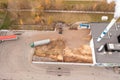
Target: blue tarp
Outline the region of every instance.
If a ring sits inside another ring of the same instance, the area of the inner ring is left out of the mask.
[[[89,28],[89,24],[82,24],[84,23],[80,24],[80,27],[84,27]]]

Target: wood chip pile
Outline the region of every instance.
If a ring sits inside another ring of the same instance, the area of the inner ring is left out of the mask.
[[[35,48],[35,52],[34,55],[36,56],[48,58],[51,58],[52,60],[53,62],[53,60],[59,62],[73,62],[88,63],[92,63],[92,54],[91,49],[89,45],[83,45],[79,48],[70,49],[69,47],[66,47],[65,42],[63,39],[58,39],[56,40],[52,40],[51,43],[47,44],[48,45],[39,46]]]

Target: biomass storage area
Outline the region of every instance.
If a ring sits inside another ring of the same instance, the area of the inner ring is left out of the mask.
[[[90,29],[86,29],[72,30],[64,29],[63,34],[59,34],[55,32],[55,33],[51,33],[51,35],[48,35],[50,36],[42,34],[45,36],[41,38],[40,41],[44,41],[42,40],[48,41],[48,37],[50,41],[50,42],[46,44],[42,45],[38,45],[34,47],[34,52],[32,61],[35,62],[55,62],[53,63],[57,62],[74,63],[78,63],[93,64],[92,53],[90,46],[91,35],[90,34]],[[55,37],[52,36],[52,34],[54,34]],[[73,33],[74,31],[74,35]]]
[[[41,46],[39,46],[35,47],[35,50],[34,57],[37,56],[41,58],[41,61],[46,61],[44,62],[48,61],[57,62],[55,61],[60,62],[73,62],[77,63],[75,62],[86,63],[92,63],[92,54],[91,49],[89,45],[82,45],[81,47],[77,48],[71,49],[68,47],[66,47],[65,42],[63,39],[56,39],[58,40],[54,40],[52,41],[48,44]]]

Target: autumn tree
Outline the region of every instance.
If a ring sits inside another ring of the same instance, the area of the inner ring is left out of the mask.
[[[63,1],[65,0],[55,0],[55,7],[56,9],[60,9],[63,8]]]
[[[20,0],[17,2],[20,2],[16,5],[18,5],[18,8],[23,9],[31,9],[31,5],[30,0]]]
[[[32,13],[32,14],[34,18],[35,23],[39,24],[40,23],[43,21],[42,17],[44,14],[44,10],[43,12],[44,8],[40,3],[39,5],[38,5],[35,7],[33,8],[35,8],[33,12]]]
[[[47,22],[48,25],[51,25],[53,22],[53,17],[51,16],[49,16]]]

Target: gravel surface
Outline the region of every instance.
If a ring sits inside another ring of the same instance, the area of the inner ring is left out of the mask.
[[[50,38],[57,36],[56,32],[47,32],[29,31],[25,31],[22,35],[18,36],[21,37],[17,40],[13,41],[6,41],[1,43],[0,46],[0,80],[81,80],[79,79],[86,80],[120,80],[120,75],[114,73],[111,69],[109,70],[106,69],[101,67],[96,67],[82,66],[64,65],[66,66],[61,65],[57,65],[39,64],[32,64],[31,62],[32,54],[33,56],[32,49],[29,44],[32,42],[41,38],[45,35],[56,34]],[[62,67],[58,69],[64,69],[60,71],[58,71],[54,70],[59,67]],[[38,36],[39,34],[44,35],[39,37]]]

